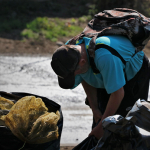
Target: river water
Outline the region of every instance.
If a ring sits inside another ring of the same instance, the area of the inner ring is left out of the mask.
[[[0,91],[11,92],[23,92],[30,93],[46,97],[52,100],[61,105],[63,116],[64,118],[62,135],[61,140],[61,145],[67,145],[65,144],[75,145],[79,143],[87,137],[91,130],[92,118],[92,113],[88,106],[86,106],[84,101],[85,99],[85,94],[80,84],[76,89],[70,90],[65,90],[60,88],[57,82],[57,77],[50,66],[51,58],[47,57],[22,57],[0,56]],[[150,94],[149,97],[150,100]]]
[[[71,144],[69,145],[74,145],[79,143],[87,137],[91,130],[92,118],[92,113],[88,106],[84,105],[85,94],[80,84],[76,89],[72,90],[65,90],[60,88],[57,82],[57,77],[50,66],[51,58],[45,57],[12,57],[0,56],[0,91],[11,92],[23,92],[30,93],[46,97],[52,100],[61,105],[64,120],[63,124],[63,128],[61,140],[61,145]]]

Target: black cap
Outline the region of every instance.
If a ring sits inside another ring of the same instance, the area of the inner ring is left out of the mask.
[[[75,78],[74,73],[79,62],[80,58],[80,53],[75,47],[68,45],[63,45],[55,51],[52,57],[51,65],[54,72],[58,75],[58,79],[59,85],[60,87],[65,89],[69,89],[73,87],[75,82]]]

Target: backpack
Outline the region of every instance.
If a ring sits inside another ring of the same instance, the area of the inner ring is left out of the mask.
[[[122,57],[116,50],[109,46],[104,44],[100,44],[96,45],[95,42],[96,38],[97,38],[104,35],[122,35],[127,37],[132,43],[135,47],[136,48],[136,52],[143,50],[145,45],[147,44],[150,38],[150,18],[148,18],[143,15],[135,10],[131,9],[123,8],[114,8],[116,9],[109,10],[105,10],[95,15],[93,19],[89,22],[83,31],[83,32],[76,36],[71,39],[68,43],[70,45],[75,45],[77,41],[81,39],[86,36],[87,37],[91,38],[89,45],[88,51],[90,63],[94,73],[99,73],[99,71],[96,67],[95,63],[94,62],[95,50],[99,49],[100,48],[105,48],[111,52],[114,55],[120,58],[123,63],[126,64],[125,60]]]

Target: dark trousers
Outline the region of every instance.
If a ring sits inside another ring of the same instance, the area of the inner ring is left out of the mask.
[[[147,100],[148,98],[149,87],[150,71],[150,66],[148,58],[145,55],[144,57],[143,64],[140,70],[135,76],[134,78],[133,78],[129,81],[127,81],[125,86],[124,87],[125,94],[123,99],[116,113],[114,114],[118,114],[124,117],[125,117],[130,109],[138,99],[142,99]],[[102,114],[104,113],[110,96],[110,94],[107,94],[106,90],[104,89],[98,88],[97,91],[97,95],[99,108]],[[94,119],[93,120],[93,127],[95,126]]]

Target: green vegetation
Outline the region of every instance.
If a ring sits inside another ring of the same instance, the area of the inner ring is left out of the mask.
[[[19,39],[19,40],[25,37],[27,38],[38,39],[42,36],[43,37],[51,40],[52,41],[56,41],[59,37],[66,36],[74,36],[79,33],[83,30],[83,23],[85,22],[86,18],[86,17],[83,17],[79,22],[78,18],[85,15],[86,16],[88,13],[88,9],[85,5],[91,1],[89,0],[81,0],[80,2],[63,0],[64,1],[58,0],[53,1],[51,0],[0,0],[0,37],[7,37],[15,39]],[[8,36],[10,35],[15,35],[13,36]]]
[[[58,38],[64,36],[73,36],[80,33],[83,29],[77,24],[77,20],[73,18],[69,21],[65,21],[61,19],[56,18],[52,19],[50,19],[47,17],[38,17],[31,22],[26,24],[26,29],[24,29],[21,33],[21,35],[27,38],[37,39],[41,36],[45,36],[44,37],[51,40],[52,41],[57,41]]]
[[[88,20],[89,22],[92,18],[92,16],[90,15],[84,16],[86,15],[83,16],[79,18],[78,19],[79,24],[82,23],[88,23]]]
[[[43,37],[52,40],[50,41],[55,41],[64,36],[74,36],[80,33],[84,28],[86,23],[93,18],[94,14],[95,14],[106,9],[112,9],[118,7],[124,7],[134,9],[140,12],[148,17],[150,16],[150,1],[146,0],[114,0],[112,1],[108,0],[102,1],[104,0],[93,0],[95,1],[87,0],[82,0],[77,3],[75,0],[70,1],[66,0],[60,1],[62,0],[56,0],[52,2],[51,0],[45,0],[41,1],[35,0],[0,0],[0,36],[5,35],[2,33],[17,33],[17,38],[20,39],[23,37],[31,39],[38,39],[42,36]]]

